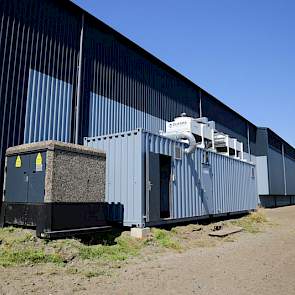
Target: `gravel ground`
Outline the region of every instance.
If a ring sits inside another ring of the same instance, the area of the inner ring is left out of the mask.
[[[12,267],[0,269],[0,294],[140,294],[229,294],[268,294],[295,294],[295,206],[265,210],[267,215],[273,224],[266,226],[263,232],[255,234],[245,233],[235,234],[232,242],[220,243],[213,247],[199,247],[180,253],[169,251],[131,260],[126,266],[117,270],[110,276],[105,275],[91,278],[87,278],[77,275],[59,271],[54,266],[46,265],[40,265],[32,267]]]

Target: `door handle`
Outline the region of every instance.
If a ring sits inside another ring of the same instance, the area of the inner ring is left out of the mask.
[[[153,184],[152,185],[151,181],[147,181],[147,188],[150,192],[151,191]]]

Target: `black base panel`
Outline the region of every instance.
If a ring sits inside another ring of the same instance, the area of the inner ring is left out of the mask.
[[[110,204],[102,202],[90,203],[42,203],[38,204],[20,203],[8,203],[4,202],[2,205],[0,226],[13,225],[32,227],[36,227],[37,237],[47,237],[46,233],[55,232],[60,232],[62,236],[66,236],[66,231],[70,235],[90,229],[106,228],[114,223],[121,223],[123,216],[123,206],[119,204]]]
[[[36,225],[38,214],[39,216],[40,205],[35,204],[35,205],[26,204],[12,203],[5,203],[5,201],[2,205],[1,210],[1,226],[2,228],[5,224],[10,225],[14,225],[30,227],[35,227]]]
[[[276,196],[270,195],[260,195],[259,197],[261,206],[267,208],[272,208],[286,206],[295,205],[295,196],[290,196],[280,195]]]
[[[48,239],[55,239],[62,238],[66,237],[80,235],[78,236],[85,235],[89,235],[91,234],[104,232],[111,231],[112,227],[113,226],[102,226],[98,227],[83,228],[77,229],[64,230],[56,231],[47,231],[43,233],[40,234],[40,237]]]

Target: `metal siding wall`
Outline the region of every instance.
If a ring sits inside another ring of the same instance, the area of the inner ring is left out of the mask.
[[[269,195],[269,186],[268,171],[268,167],[267,156],[260,156],[256,158],[257,165],[256,163],[257,170],[257,180],[258,194],[261,195]]]
[[[266,128],[259,128],[257,136],[258,140],[258,152],[262,155],[267,156],[268,165],[268,169],[269,191],[268,195],[273,196],[295,196],[295,149],[287,143],[275,133],[271,130]],[[287,202],[288,198],[282,198],[279,200],[286,200],[283,202]],[[258,180],[262,177],[258,174]],[[284,155],[284,163],[283,160],[283,153]],[[285,188],[285,181],[286,183],[286,191]],[[277,205],[279,206],[279,202]]]
[[[24,134],[27,99],[30,95],[28,89],[30,84],[36,95],[34,103],[30,108],[37,106],[43,110],[42,99],[45,95],[46,87],[46,79],[40,73],[47,75],[74,85],[76,77],[76,70],[80,21],[72,12],[62,9],[62,4],[54,0],[1,0],[0,11],[0,58],[1,62],[0,75],[0,157],[1,164],[0,175],[0,191],[2,183],[5,151],[9,147],[24,143]],[[37,121],[30,123],[32,130],[27,132],[31,134],[32,138],[44,138],[43,130],[48,130],[45,125],[39,126],[45,113],[41,112]],[[61,129],[65,128],[56,117],[55,123],[60,125]],[[37,118],[37,114],[31,114]],[[64,96],[67,94],[60,93]]]
[[[67,142],[69,142],[71,137],[71,126],[72,104],[73,86],[70,84],[33,70],[30,70],[29,75],[28,97],[27,100],[25,125],[24,138],[24,143],[34,142],[48,140],[57,140]]]
[[[89,125],[83,127],[82,136],[100,135],[108,133],[127,131],[134,128],[141,127],[155,132],[164,127],[163,121],[171,120],[183,112],[194,117],[198,116],[199,93],[187,82],[177,77],[155,62],[114,34],[107,32],[104,27],[97,24],[88,19],[85,24],[85,41],[84,45],[85,61],[83,100],[84,109],[83,114],[84,121],[89,121]],[[103,106],[104,109],[97,111],[98,106]],[[102,126],[98,127],[97,122],[102,122]],[[90,120],[86,118],[91,114]]]
[[[242,117],[220,102],[216,100],[213,96],[202,90],[201,89],[202,111],[202,115],[207,117],[211,120],[214,120],[216,123],[216,128],[220,131],[228,134],[231,136],[236,138],[244,144],[244,151],[248,152],[248,126],[249,128],[249,134],[251,153],[255,154],[256,150],[256,137],[257,127],[254,125],[248,122]]]
[[[295,196],[295,160],[294,160],[287,156],[285,156],[286,170],[286,175],[287,191],[287,195]]]
[[[285,195],[284,181],[283,160],[281,152],[279,150],[269,147],[268,150],[268,162],[269,184],[269,194],[272,195]]]
[[[146,151],[163,154],[172,157],[172,169],[175,176],[175,180],[173,183],[173,207],[172,218],[176,219],[181,218],[206,215],[205,208],[200,198],[201,192],[201,174],[200,176],[201,167],[202,149],[197,149],[195,153],[189,156],[183,155],[182,161],[174,159],[174,149],[176,145],[182,149],[184,148],[183,144],[171,140],[154,134],[145,133],[146,135]]]
[[[129,106],[127,106],[116,101],[96,94],[92,92],[90,97],[89,114],[89,127],[88,136],[92,137],[101,135],[110,134],[132,130],[140,128],[153,132],[157,132],[165,129],[165,121],[159,118],[153,116],[147,113],[137,110]]]
[[[255,209],[257,205],[256,176],[255,166],[250,164],[214,153],[210,153],[210,161],[212,162],[213,174],[213,184],[214,206],[214,214],[243,211]],[[254,176],[252,179],[252,169],[254,169]]]
[[[144,154],[147,151],[167,155],[172,157],[172,168],[175,178],[173,185],[172,218],[177,219],[204,216],[209,214],[204,203],[202,191],[202,161],[204,150],[198,148],[193,154],[189,155],[183,154],[182,160],[178,160],[174,159],[174,150],[176,146],[184,149],[184,144],[153,134],[143,131],[133,131],[125,133],[102,137],[86,138],[84,142],[85,145],[105,150],[107,153],[107,160],[108,202],[120,202],[124,204],[124,224],[128,226],[142,222],[143,210],[144,190],[145,185],[143,168]],[[254,165],[211,152],[209,152],[209,159],[211,164],[213,175],[213,214],[217,214],[250,210],[255,209],[257,205],[256,176],[256,171]],[[252,179],[252,169],[254,169],[254,176]]]
[[[106,178],[106,199],[109,203],[113,202],[117,203],[120,202],[124,208],[124,226],[143,225],[143,190],[144,186],[143,177],[144,173],[143,160],[143,148],[142,144],[143,140],[142,133],[138,131],[133,131],[124,133],[95,138],[89,138],[85,139],[84,144],[91,147],[103,150],[106,152],[107,169]]]
[[[145,149],[153,152],[172,156],[173,161],[172,165],[176,180],[173,183],[173,218],[177,219],[198,216],[207,215],[208,213],[204,205],[204,200],[202,200],[202,159],[204,150],[198,148],[193,154],[189,155],[183,154],[182,160],[177,160],[173,158],[174,145],[178,145],[183,149],[184,145],[156,135],[148,134],[148,145]],[[211,165],[213,174],[213,214],[242,211],[246,210],[255,209],[257,205],[256,178],[251,178],[253,165],[211,152],[209,152]]]

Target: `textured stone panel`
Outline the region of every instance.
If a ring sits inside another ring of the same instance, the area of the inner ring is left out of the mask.
[[[50,163],[47,167],[46,189],[45,202],[100,202],[105,200],[105,180],[106,162],[104,157],[68,151],[58,150],[57,149],[53,152],[49,151],[47,157]]]

